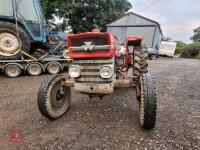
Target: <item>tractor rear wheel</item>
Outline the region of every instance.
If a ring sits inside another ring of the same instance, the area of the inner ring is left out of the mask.
[[[148,56],[147,49],[144,47],[135,47],[134,52],[134,75],[137,75],[135,76],[140,77],[143,73],[147,73],[148,71],[147,66],[148,68],[148,61],[147,63]]]
[[[40,113],[44,116],[50,119],[56,119],[60,117],[69,109],[71,97],[71,91],[70,87],[65,87],[67,86],[62,85],[62,81],[63,81],[65,77],[61,75],[55,75],[57,76],[52,76],[50,77],[42,83],[39,89],[38,96],[38,105]]]
[[[140,111],[139,115],[140,123],[143,128],[147,130],[153,129],[155,126],[156,121],[157,105],[156,92],[155,87],[155,83],[151,75],[152,74],[146,73],[148,74],[143,74],[140,79],[141,89],[141,96],[139,101]]]
[[[25,52],[29,53],[30,47],[30,40],[28,36],[24,30],[20,27],[18,27],[18,32],[14,23],[0,21],[0,59],[3,60],[14,59],[18,59],[22,56],[21,55],[20,51],[22,50]]]

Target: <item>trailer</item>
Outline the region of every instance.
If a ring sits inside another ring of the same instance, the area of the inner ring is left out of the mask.
[[[32,56],[31,58],[24,58],[13,60],[0,60],[0,72],[5,74],[7,77],[14,78],[18,77],[24,74],[28,74],[33,76],[37,76],[42,74],[43,73],[48,73],[52,75],[59,74],[59,73],[64,71],[69,66],[72,61],[72,59],[70,58],[65,58],[64,56],[54,55],[46,55],[39,58],[36,58]]]
[[[159,50],[159,55],[168,56],[169,57],[173,57],[175,52],[177,43],[176,42],[162,41],[161,44],[161,46]]]

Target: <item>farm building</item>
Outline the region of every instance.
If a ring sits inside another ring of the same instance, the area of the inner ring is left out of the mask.
[[[159,49],[161,40],[163,35],[162,36],[162,31],[159,23],[157,22],[142,16],[132,12],[129,12],[124,16],[113,22],[107,25],[107,31],[118,38],[120,43],[124,43],[126,37],[133,35],[142,36],[144,36],[144,39],[143,44],[144,44],[149,48]]]

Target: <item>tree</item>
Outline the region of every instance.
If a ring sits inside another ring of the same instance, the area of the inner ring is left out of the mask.
[[[194,31],[194,34],[191,38],[192,41],[193,39],[193,42],[200,42],[200,26],[192,31]]]
[[[162,41],[171,41],[173,38],[172,37],[164,36],[162,37]]]
[[[187,44],[181,41],[174,41],[178,43],[177,44],[175,54],[179,54],[182,53],[182,52],[184,48]]]
[[[106,24],[110,23],[118,18],[123,15],[132,7],[131,3],[126,0],[43,0],[42,3],[43,8],[46,16],[48,20],[50,20],[51,24],[55,27],[55,26],[61,30],[65,30],[69,25],[74,33],[80,32],[84,32],[89,31],[93,28],[98,26],[99,27],[104,31],[106,31]],[[54,24],[53,22],[55,22],[54,16],[56,16],[63,19],[63,22],[59,25]]]

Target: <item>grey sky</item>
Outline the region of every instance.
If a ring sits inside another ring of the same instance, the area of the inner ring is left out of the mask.
[[[172,37],[174,41],[175,40],[180,40],[186,42],[192,42],[188,39],[193,35],[193,29],[199,26],[200,26],[200,0],[161,0],[156,3],[154,3],[156,0],[128,0],[132,3],[133,7],[131,11],[132,11],[146,17],[156,21],[160,23],[164,34],[166,36]],[[151,5],[153,3],[155,4]]]

